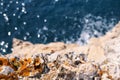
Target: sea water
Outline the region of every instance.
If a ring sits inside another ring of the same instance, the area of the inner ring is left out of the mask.
[[[11,51],[13,38],[17,38],[22,40],[29,41],[33,43],[42,43],[46,44],[47,43],[61,41],[67,43],[76,43],[82,45],[88,42],[91,37],[98,37],[103,35],[115,25],[120,19],[120,0],[0,0],[0,53],[4,54],[12,52]]]

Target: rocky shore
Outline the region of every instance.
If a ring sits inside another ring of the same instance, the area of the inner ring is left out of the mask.
[[[120,21],[112,30],[106,33],[107,34],[98,38],[91,38],[87,44],[83,46],[82,46],[75,44],[66,44],[62,42],[57,42],[46,44],[32,44],[32,43],[16,39],[13,40],[13,47],[12,52],[11,54],[3,55],[1,53],[0,58],[0,80],[120,80]]]

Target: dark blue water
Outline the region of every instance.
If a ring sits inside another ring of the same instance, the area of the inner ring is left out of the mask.
[[[115,25],[120,19],[120,0],[0,0],[0,52],[3,54],[11,52],[12,38],[16,38],[32,42],[33,43],[46,43],[58,41],[62,41],[67,43],[71,43],[74,42],[80,44],[86,43],[90,37],[97,37],[103,35]]]

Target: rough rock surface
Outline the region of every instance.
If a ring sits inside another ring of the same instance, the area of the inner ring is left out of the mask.
[[[88,43],[87,45],[82,46],[75,44],[66,44],[62,42],[56,42],[48,44],[32,44],[32,43],[16,39],[13,40],[13,50],[11,54],[3,55],[0,56],[0,79],[7,80],[54,80],[120,80],[120,23],[118,23],[112,30],[105,35],[98,38],[91,38]]]

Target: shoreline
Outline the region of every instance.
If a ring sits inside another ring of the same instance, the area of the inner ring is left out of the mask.
[[[7,79],[14,80],[31,80],[35,79],[42,80],[80,80],[80,79],[87,80],[119,80],[120,78],[120,56],[120,29],[120,21],[112,30],[106,33],[106,35],[96,38],[91,38],[87,44],[83,46],[82,46],[75,44],[66,44],[62,42],[55,42],[44,45],[45,44],[33,44],[29,42],[16,39],[13,40],[13,50],[11,54],[8,54],[4,56],[0,56],[0,79],[2,79],[9,80]]]

